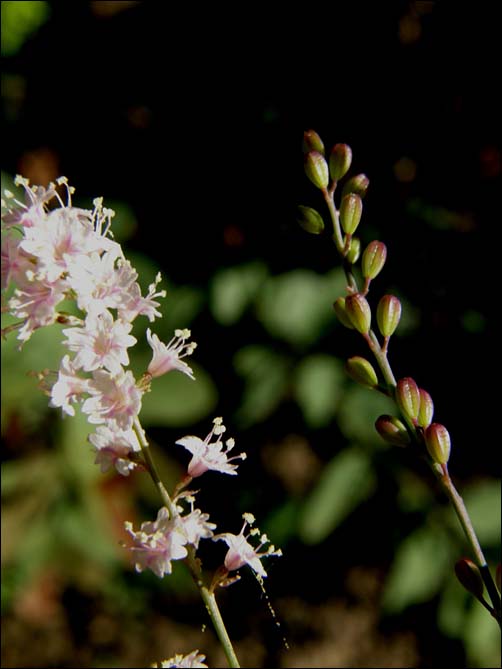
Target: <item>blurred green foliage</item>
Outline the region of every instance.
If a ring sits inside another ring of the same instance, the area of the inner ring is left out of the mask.
[[[50,15],[50,7],[48,2],[37,0],[2,0],[1,5],[1,51],[2,55],[9,56],[17,53],[26,40],[47,21]]]

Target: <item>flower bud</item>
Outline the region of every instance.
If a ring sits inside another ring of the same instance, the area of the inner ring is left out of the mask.
[[[358,259],[360,254],[361,244],[361,240],[357,237],[351,237],[349,248],[345,256],[346,260],[351,264],[354,264]]]
[[[350,168],[352,160],[352,149],[346,144],[340,143],[342,144],[336,144],[332,149],[329,160],[329,168],[331,176],[334,181],[338,181],[339,179],[343,178]]]
[[[329,180],[329,174],[328,165],[323,155],[317,151],[311,151],[305,155],[304,165],[305,173],[315,186],[320,189],[327,188]]]
[[[324,156],[325,152],[324,145],[318,133],[313,130],[309,130],[304,132],[303,141],[303,152],[307,153],[311,151],[316,151]]]
[[[429,393],[423,389],[419,389],[420,399],[420,404],[418,417],[417,422],[420,427],[425,428],[431,424],[433,416],[434,410],[434,406],[433,401]]]
[[[321,215],[314,209],[306,206],[298,205],[298,214],[297,221],[302,228],[306,231],[313,234],[321,234],[324,229],[324,222]]]
[[[364,358],[359,356],[355,356],[348,359],[345,366],[346,371],[353,380],[364,386],[372,388],[376,388],[378,384],[378,380],[377,375],[371,363]]]
[[[376,314],[378,326],[381,333],[384,337],[390,337],[396,329],[401,317],[401,304],[398,298],[392,295],[384,295],[379,301]]]
[[[424,434],[426,446],[429,453],[434,462],[443,465],[447,463],[450,455],[451,443],[450,436],[446,428],[442,425],[438,423],[433,423],[427,427]]]
[[[359,174],[352,177],[345,182],[342,191],[342,197],[350,193],[354,193],[358,195],[362,198],[364,197],[367,191],[369,185],[369,181],[368,177],[364,174]]]
[[[360,293],[356,293],[348,296],[345,300],[345,311],[351,323],[356,330],[362,334],[368,334],[371,324],[371,310],[368,302]]]
[[[382,242],[375,240],[370,242],[363,253],[361,267],[362,265],[362,271],[364,278],[374,279],[383,268],[387,254],[387,246]]]
[[[418,416],[420,404],[420,398],[419,389],[415,381],[411,377],[406,377],[397,381],[396,392],[396,400],[399,407],[403,414],[411,419],[415,423]]]
[[[407,446],[410,442],[410,437],[405,426],[399,418],[389,415],[382,415],[375,421],[375,428],[382,438],[389,443],[400,446]]]
[[[476,564],[467,558],[462,558],[456,562],[455,567],[454,567],[457,578],[465,589],[479,599],[483,598],[484,586],[481,574]]]
[[[362,217],[362,201],[359,195],[351,193],[342,198],[340,209],[340,220],[343,231],[347,234],[353,234],[356,230]]]
[[[354,329],[352,324],[346,312],[345,301],[346,303],[346,298],[342,297],[338,297],[333,306],[337,317],[342,324],[346,327],[350,329]]]

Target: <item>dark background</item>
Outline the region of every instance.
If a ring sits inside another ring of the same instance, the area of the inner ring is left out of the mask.
[[[435,397],[436,419],[448,426],[454,442],[451,471],[461,482],[500,475],[495,414],[498,403],[496,338],[500,172],[500,109],[496,71],[497,33],[494,5],[475,6],[428,2],[332,3],[327,7],[282,8],[244,4],[237,11],[213,5],[176,7],[153,2],[119,3],[50,2],[50,18],[14,55],[3,57],[3,75],[22,77],[22,94],[13,94],[11,78],[2,80],[3,170],[9,174],[22,173],[41,183],[64,173],[80,194],[127,202],[138,221],[128,246],[149,256],[177,284],[205,289],[217,269],[261,259],[275,276],[302,266],[323,273],[338,264],[332,248],[299,229],[294,220],[297,203],[322,208],[321,198],[303,173],[301,145],[303,130],[316,129],[328,146],[344,141],[353,148],[353,170],[370,176],[361,234],[364,244],[375,238],[385,240],[389,252],[382,289],[396,286],[421,315],[415,328],[391,351],[397,376],[411,375]],[[399,521],[391,518],[383,535],[372,534],[372,509],[363,509],[317,550],[294,544],[295,565],[274,570],[273,597],[303,596],[304,616],[332,619],[322,608],[326,592],[350,599],[346,576],[351,564],[363,564],[378,582],[390,562]],[[372,646],[367,656],[347,655],[347,666],[398,666],[401,660],[420,666],[443,666],[446,657],[466,662],[461,643],[434,633],[435,600],[395,620],[374,623],[381,634],[412,634],[410,655],[382,656]],[[224,416],[237,411],[242,389],[232,372],[229,354],[244,341],[262,338],[260,327],[249,319],[225,334],[206,308],[192,325],[211,345],[201,346],[196,355],[220,388],[219,410]],[[287,402],[264,423],[251,426],[241,441],[260,444],[306,430],[296,409]],[[269,634],[268,655],[253,654],[253,641],[245,651],[261,666],[272,666],[280,645],[263,603],[249,605],[255,638]],[[242,485],[253,487],[252,476],[259,478],[256,514],[281,495],[256,463]],[[364,350],[349,332],[339,330],[323,348],[341,359]],[[172,619],[199,622],[198,601],[188,601]],[[314,435],[314,449],[322,461],[329,460],[328,430]],[[7,666],[86,666],[81,659],[70,665],[63,651],[55,664],[16,664],[5,649]],[[286,632],[293,647],[307,642],[310,632],[295,630],[294,615]],[[66,590],[65,611],[82,611],[82,592]],[[327,577],[331,557],[341,544],[346,547],[338,563],[338,576]],[[251,579],[242,586],[248,602],[259,599]],[[284,666],[301,666],[302,659],[283,657]],[[228,606],[235,606],[240,594],[234,593]],[[238,638],[246,633],[234,622]]]

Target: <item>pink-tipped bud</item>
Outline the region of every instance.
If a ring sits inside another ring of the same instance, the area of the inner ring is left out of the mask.
[[[353,193],[350,193],[342,198],[340,209],[340,220],[343,231],[347,234],[352,235],[356,230],[360,222],[362,214],[362,201],[360,196]]]
[[[381,333],[384,337],[390,337],[396,329],[400,321],[402,308],[399,299],[392,295],[384,295],[380,300],[377,306],[376,316],[379,329]]]
[[[363,253],[361,265],[364,278],[374,279],[380,272],[384,266],[387,254],[387,246],[382,242],[375,240],[370,242]]]
[[[399,418],[389,415],[382,415],[375,421],[375,428],[382,438],[389,443],[400,446],[407,446],[410,442],[410,437],[405,426]]]
[[[353,327],[362,334],[366,334],[369,332],[371,325],[371,309],[365,297],[358,293],[348,296],[345,300],[345,311]]]
[[[346,260],[353,265],[358,259],[360,254],[361,246],[361,240],[357,237],[351,237],[349,248],[345,256]]]
[[[368,177],[364,174],[359,174],[352,177],[345,182],[342,191],[342,197],[350,193],[354,193],[358,195],[362,198],[364,197],[366,193],[369,186],[369,181]]]
[[[416,422],[418,416],[420,404],[420,398],[419,389],[415,381],[411,377],[406,377],[397,381],[396,392],[396,400],[399,407],[403,414],[409,418],[414,422]]]
[[[309,207],[300,205],[298,208],[298,214],[297,221],[302,228],[306,231],[313,234],[321,234],[324,229],[324,222],[321,215],[314,209]]]
[[[320,137],[316,131],[312,130],[304,131],[303,140],[303,152],[307,153],[311,151],[316,151],[324,156],[325,152],[324,145]]]
[[[433,423],[427,427],[424,433],[424,436],[427,449],[433,461],[436,463],[444,465],[448,462],[451,448],[451,442],[449,432],[444,425],[437,423]]]
[[[317,188],[322,189],[327,188],[329,181],[329,174],[328,165],[323,155],[317,151],[311,151],[305,155],[304,164],[304,169],[307,176]]]
[[[427,427],[431,424],[433,416],[434,410],[434,406],[433,401],[429,393],[423,389],[419,389],[420,397],[420,403],[419,412],[417,420],[418,425],[423,428]]]
[[[478,599],[482,599],[484,591],[484,586],[481,574],[476,564],[467,558],[462,558],[456,562],[455,567],[454,567],[457,578],[464,588]]]
[[[334,181],[338,181],[339,179],[343,178],[350,168],[352,160],[352,149],[346,144],[341,143],[335,145],[332,149],[329,159],[329,168],[331,176]]]
[[[346,327],[350,329],[355,329],[351,322],[346,312],[346,298],[342,297],[338,297],[333,305],[336,315],[339,321]]]
[[[370,362],[364,358],[359,356],[353,356],[347,360],[345,367],[348,374],[353,380],[362,385],[373,389],[378,386],[378,380],[376,372]]]

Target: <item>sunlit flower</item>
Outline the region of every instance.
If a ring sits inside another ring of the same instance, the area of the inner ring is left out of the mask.
[[[128,549],[132,551],[136,571],[141,572],[145,569],[151,569],[160,579],[166,574],[172,573],[171,561],[185,558],[188,554],[185,546],[187,539],[185,531],[178,518],[170,519],[166,508],[162,507],[158,513],[156,521],[152,522],[142,522],[140,531],[134,531],[132,525],[128,520],[125,524],[125,528],[134,541],[134,545]]]
[[[214,427],[204,440],[194,436],[184,436],[175,443],[181,445],[189,451],[193,456],[188,466],[188,475],[194,478],[201,475],[208,470],[212,470],[232,475],[236,475],[237,464],[232,464],[231,461],[239,459],[242,460],[246,459],[246,453],[241,453],[232,457],[228,458],[228,454],[235,445],[234,439],[228,439],[226,442],[226,450],[224,450],[224,444],[220,437],[226,429],[222,422],[222,418],[214,418]],[[214,435],[216,437],[216,441],[211,441]]]
[[[2,205],[6,207],[7,211],[2,216],[2,222],[5,227],[20,226],[24,228],[29,228],[39,223],[45,216],[45,204],[51,200],[56,194],[54,183],[49,184],[47,189],[41,186],[35,186],[29,187],[29,180],[18,175],[15,179],[15,185],[22,186],[25,190],[25,204],[16,199],[12,193],[8,190],[4,191],[7,201],[2,201]],[[8,206],[12,203],[15,207]]]
[[[108,427],[99,425],[93,434],[89,435],[89,440],[96,450],[96,455],[95,464],[100,465],[101,472],[104,473],[114,467],[122,476],[128,476],[132,470],[138,467],[138,463],[131,459],[131,455],[135,452],[140,451],[140,447],[137,437],[133,430],[121,431],[123,430],[112,430]]]
[[[110,312],[105,311],[97,316],[87,316],[84,327],[68,328],[62,331],[68,337],[63,343],[72,351],[77,353],[73,361],[74,367],[89,372],[101,368],[105,368],[115,374],[120,372],[122,365],[129,366],[129,360],[127,348],[132,346],[138,341],[129,333],[133,325],[118,320],[114,320]]]
[[[93,424],[108,423],[112,429],[130,430],[132,426],[134,418],[138,415],[141,409],[141,393],[136,385],[134,377],[131,371],[122,372],[117,375],[111,375],[108,371],[99,369],[93,372],[93,378],[89,380],[88,391],[92,396],[85,400],[82,407],[83,412],[89,414],[88,421]]]
[[[166,296],[166,290],[157,291],[157,286],[161,279],[160,271],[156,276],[155,281],[149,285],[149,289],[146,296],[141,296],[141,290],[138,283],[132,284],[125,299],[122,303],[118,310],[119,317],[123,320],[131,322],[139,315],[145,316],[152,322],[163,315],[156,309],[161,305],[153,298]]]
[[[177,370],[182,372],[194,380],[193,370],[181,359],[184,357],[191,355],[197,346],[195,342],[186,343],[186,341],[191,335],[190,330],[186,329],[182,330],[179,329],[175,330],[175,335],[167,345],[160,341],[157,335],[151,333],[150,328],[148,328],[146,333],[148,342],[153,350],[153,356],[147,370],[153,378],[158,377],[172,370]]]
[[[69,355],[65,355],[61,362],[57,380],[50,392],[51,395],[50,406],[55,407],[61,407],[63,413],[74,416],[76,411],[72,405],[82,399],[82,395],[88,393],[89,389],[89,379],[80,378],[70,359]]]
[[[209,514],[204,513],[199,509],[193,509],[194,497],[188,497],[187,500],[192,504],[192,510],[187,516],[180,516],[180,520],[183,526],[187,539],[187,543],[192,544],[197,550],[200,539],[205,539],[213,537],[213,530],[216,529],[216,524],[208,522]]]
[[[246,527],[253,524],[255,519],[252,514],[246,513],[242,515],[245,521],[239,534],[223,533],[213,537],[213,541],[222,540],[227,544],[228,550],[224,562],[225,568],[229,571],[236,570],[247,564],[261,577],[266,577],[267,574],[261,563],[261,558],[273,556],[281,556],[282,552],[280,549],[276,550],[274,546],[270,545],[266,551],[259,553],[260,548],[269,542],[268,538],[265,533],[258,537],[260,542],[256,548],[251,545],[247,540],[250,536],[261,535],[257,528],[251,530],[247,535],[243,535]]]
[[[186,655],[177,654],[171,658],[164,660],[159,663],[155,663],[151,665],[152,668],[173,669],[173,668],[188,669],[207,669],[207,666],[204,662],[206,656],[199,653],[198,649]]]

